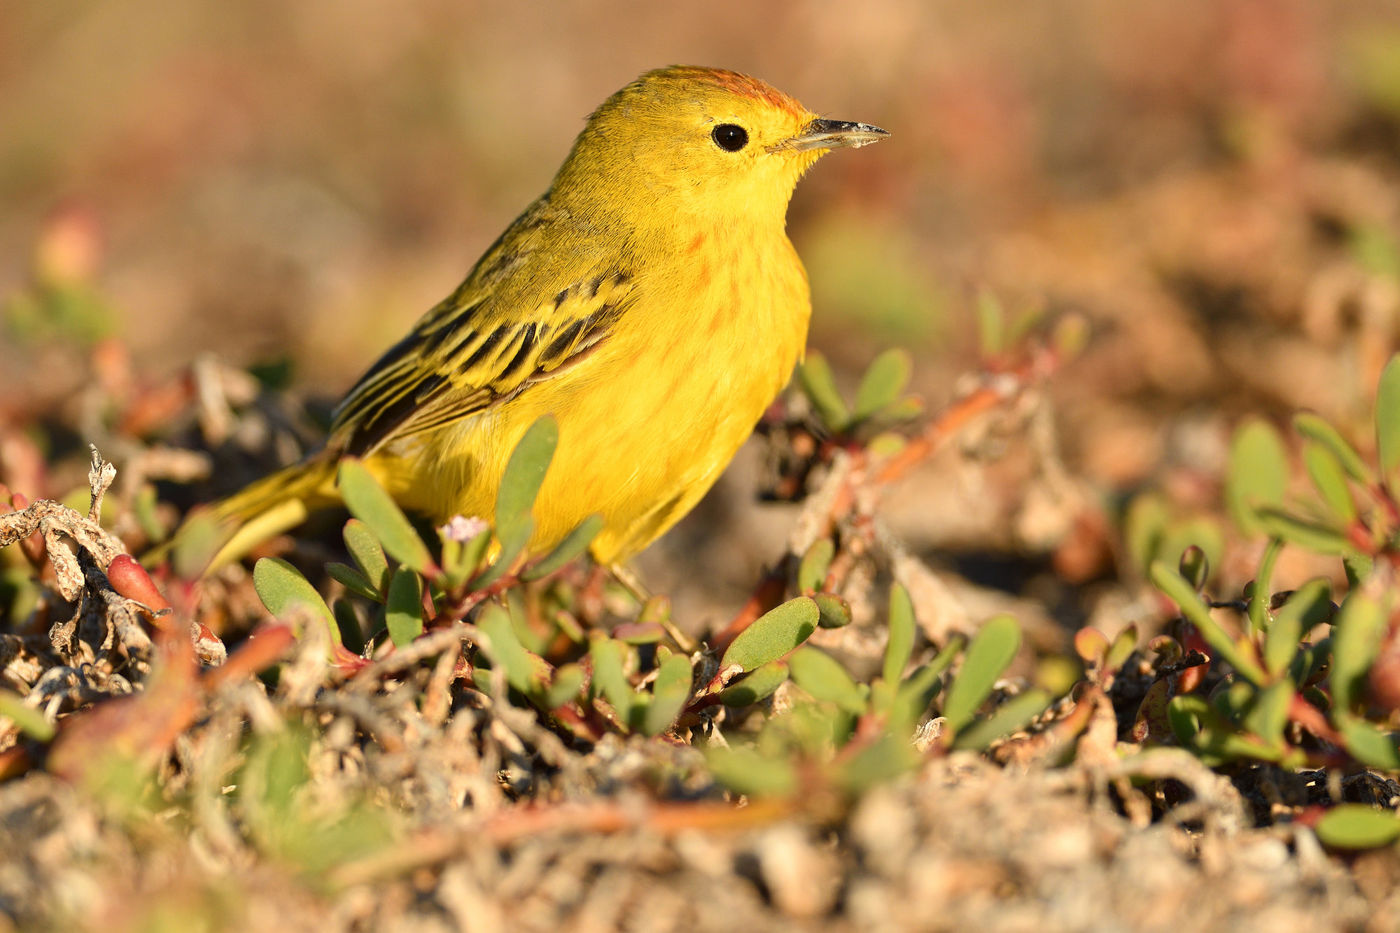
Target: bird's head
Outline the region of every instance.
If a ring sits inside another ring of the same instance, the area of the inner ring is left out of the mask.
[[[717,219],[782,222],[793,189],[805,170],[830,149],[870,145],[888,134],[877,126],[819,118],[786,94],[757,79],[729,71],[701,67],[675,66],[646,73],[613,95],[593,113],[555,181],[550,197],[556,201],[569,200],[601,210],[651,211],[664,223],[673,223],[678,215],[691,212]]]

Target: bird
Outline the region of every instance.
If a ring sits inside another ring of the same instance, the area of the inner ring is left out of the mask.
[[[797,182],[820,157],[833,149],[868,146],[889,134],[875,125],[822,118],[762,80],[718,67],[674,66],[648,71],[610,96],[591,114],[549,187],[488,248],[458,287],[429,311],[355,382],[334,411],[327,442],[319,451],[212,506],[214,518],[237,528],[216,564],[302,522],[311,511],[337,504],[336,467],[346,457],[358,458],[401,507],[443,524],[456,516],[490,516],[508,457],[528,427],[544,415],[557,420],[558,445],[537,496],[528,555],[545,554],[590,515],[603,518],[589,549],[599,565],[618,566],[648,546],[695,506],[720,475],[790,378],[804,351],[812,305],[806,271],[786,231],[786,212]]]

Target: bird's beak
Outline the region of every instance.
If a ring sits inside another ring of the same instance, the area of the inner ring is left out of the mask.
[[[889,135],[887,131],[876,126],[855,122],[838,121],[818,118],[806,124],[800,134],[777,144],[771,148],[799,151],[818,149],[832,149],[846,147],[857,148],[874,143]]]

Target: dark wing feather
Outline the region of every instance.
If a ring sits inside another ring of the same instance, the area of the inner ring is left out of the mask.
[[[333,443],[341,453],[364,457],[390,441],[441,428],[525,391],[531,385],[558,374],[582,359],[606,336],[632,299],[632,277],[621,254],[589,257],[587,249],[568,250],[569,263],[538,249],[543,229],[562,220],[542,201],[525,213],[490,249],[460,288],[421,319],[410,334],[389,350],[364,374],[338,407],[332,431]]]

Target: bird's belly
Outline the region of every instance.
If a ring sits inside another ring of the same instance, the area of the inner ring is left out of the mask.
[[[580,391],[559,408],[560,444],[540,499],[559,524],[542,521],[540,531],[544,539],[559,538],[589,513],[603,513],[606,527],[594,544],[595,555],[604,562],[624,558],[644,547],[688,511],[723,471],[791,372],[769,353],[757,359],[706,359],[702,348],[675,345],[634,355],[614,371],[609,392]]]
[[[421,457],[411,488],[395,491],[403,502],[443,519],[453,514],[490,516],[507,457],[530,424],[547,413],[559,422],[559,443],[534,508],[536,530],[530,549],[539,554],[555,544],[590,514],[601,514],[606,524],[592,546],[595,558],[607,564],[640,551],[693,507],[725,468],[790,375],[804,343],[809,307],[800,266],[796,267],[801,290],[783,290],[773,305],[696,312],[689,326],[661,328],[633,327],[611,335],[592,357],[561,376],[538,383],[515,398],[446,431],[457,435],[446,441],[432,440],[424,446],[452,452],[430,466]],[[724,281],[713,284],[729,295],[737,292]],[[723,308],[717,301],[705,300],[704,307]],[[638,306],[628,313],[645,314],[649,309]]]

